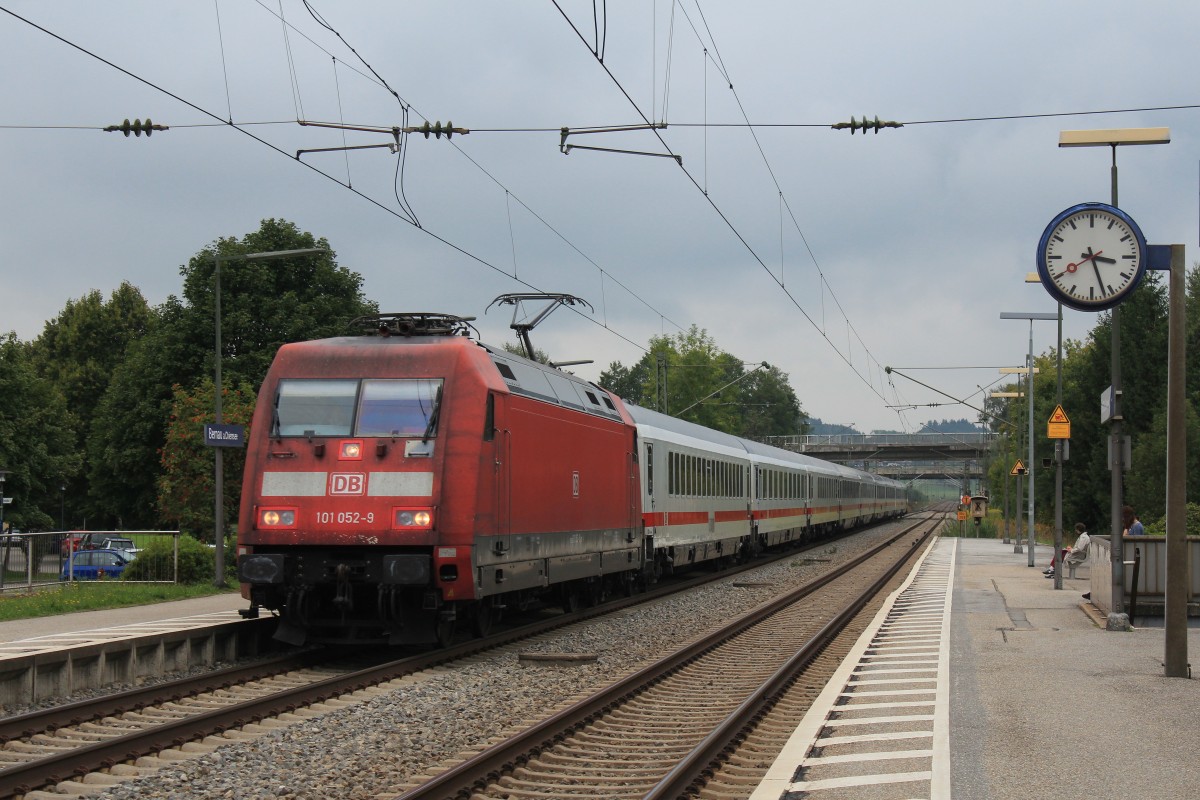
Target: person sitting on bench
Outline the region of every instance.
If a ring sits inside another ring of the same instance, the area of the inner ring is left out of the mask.
[[[1077,566],[1087,559],[1087,552],[1090,542],[1090,537],[1082,523],[1075,523],[1075,529],[1077,537],[1074,547],[1063,551],[1064,563],[1068,566]],[[1044,573],[1048,578],[1053,577],[1057,558],[1052,560],[1051,565]]]

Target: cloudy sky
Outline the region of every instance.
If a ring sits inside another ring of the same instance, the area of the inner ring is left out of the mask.
[[[285,218],[331,242],[340,264],[363,275],[366,294],[387,311],[429,310],[476,316],[485,341],[508,340],[509,309],[484,311],[493,297],[506,292],[568,292],[590,301],[595,313],[558,310],[534,332],[534,343],[557,359],[595,359],[577,372],[592,380],[613,360],[634,364],[651,336],[697,325],[746,362],[768,361],[786,371],[808,414],[861,429],[916,429],[927,420],[976,415],[938,393],[882,370],[888,365],[971,404],[1028,350],[1029,323],[999,320],[1000,311],[1055,311],[1044,288],[1024,283],[1039,237],[1052,216],[1075,203],[1111,199],[1108,148],[1058,149],[1060,130],[1168,126],[1171,145],[1119,149],[1120,201],[1154,244],[1183,243],[1194,262],[1200,209],[1200,57],[1200,3],[893,1],[822,3],[745,0],[372,1],[286,0],[150,1],[0,0],[0,187],[0,328],[28,341],[72,299],[130,281],[155,305],[180,290],[179,266],[219,236],[242,236],[268,217]],[[450,141],[407,137],[404,161],[385,148],[304,154],[299,149],[387,144],[390,134],[299,126],[297,119],[390,129],[405,123],[450,121],[473,132]],[[566,143],[655,154],[560,150],[560,129],[643,127],[648,119],[667,128],[570,135]],[[101,131],[106,126],[146,116],[171,128],[146,139]],[[906,124],[866,136],[829,127],[863,115]],[[1065,336],[1085,337],[1096,315],[1065,311]],[[1054,347],[1055,325],[1038,322],[1033,331],[1036,352]]]

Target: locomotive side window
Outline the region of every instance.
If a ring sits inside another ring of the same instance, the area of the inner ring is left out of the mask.
[[[432,436],[436,434],[437,406],[440,398],[442,380],[363,380],[363,384],[355,436],[395,437]]]
[[[302,436],[309,435],[332,436],[347,436],[351,434],[358,384],[358,380],[282,380],[279,384],[276,400],[275,432],[279,436]]]

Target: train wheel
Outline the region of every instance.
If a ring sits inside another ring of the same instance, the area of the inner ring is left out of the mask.
[[[476,603],[472,620],[472,631],[475,637],[480,638],[486,637],[491,631],[498,615],[497,610],[491,598],[486,598]]]
[[[574,613],[579,611],[582,606],[580,591],[574,586],[562,587],[562,608],[567,613]]]
[[[438,647],[443,648],[448,647],[453,643],[456,626],[456,620],[452,617],[447,619],[439,613],[434,625],[434,633],[436,641]]]

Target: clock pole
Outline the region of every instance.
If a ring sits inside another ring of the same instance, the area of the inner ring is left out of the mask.
[[[1120,358],[1120,303],[1113,305],[1111,314],[1112,358],[1112,423],[1110,440],[1112,477],[1111,482],[1111,536],[1110,541],[1111,607],[1106,626],[1108,630],[1128,630],[1130,621],[1125,611],[1124,580],[1123,501],[1123,458],[1124,452]],[[1116,153],[1118,145],[1142,145],[1165,144],[1170,142],[1169,128],[1132,129],[1060,131],[1059,147],[1094,146],[1110,146],[1112,155],[1111,166],[1111,206],[1118,208],[1118,173]]]
[[[1110,447],[1112,457],[1110,521],[1111,525],[1110,554],[1112,608],[1107,625],[1108,630],[1121,629],[1128,627],[1128,617],[1123,613],[1125,608],[1124,586],[1123,495],[1123,419],[1121,410],[1122,394],[1120,356],[1120,304],[1112,308],[1111,325],[1111,365],[1113,396]],[[1117,143],[1112,143],[1111,184],[1111,204],[1118,208],[1118,170],[1116,160]]]

